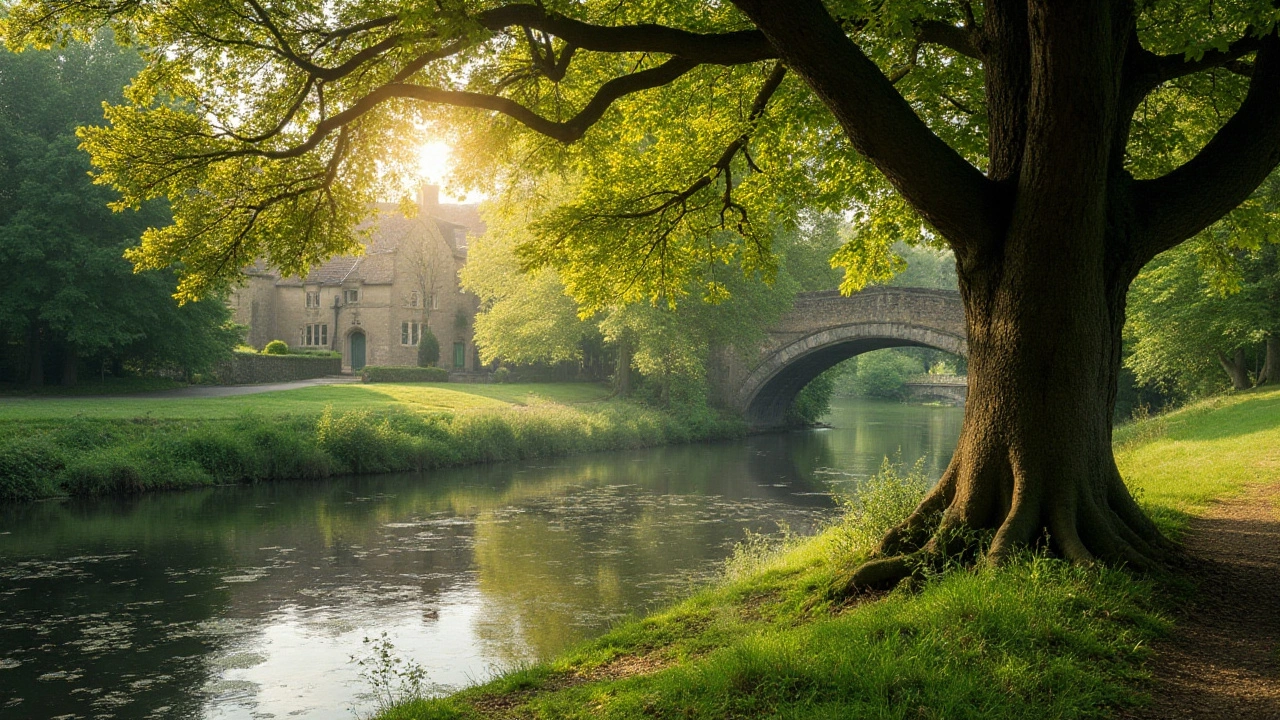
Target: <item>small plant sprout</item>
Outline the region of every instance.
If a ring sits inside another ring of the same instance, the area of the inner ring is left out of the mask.
[[[361,699],[371,699],[375,716],[386,712],[395,706],[424,698],[429,690],[426,670],[416,661],[398,656],[388,635],[385,631],[375,638],[364,637],[363,642],[367,652],[362,656],[352,656],[351,660],[359,669],[358,675],[367,684],[369,691],[360,695]]]

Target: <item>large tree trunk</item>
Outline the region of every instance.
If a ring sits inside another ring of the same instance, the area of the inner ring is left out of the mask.
[[[1275,385],[1280,384],[1280,338],[1269,334],[1265,341],[1265,358],[1263,367],[1259,373],[1258,380],[1258,385]]]
[[[883,540],[875,559],[855,569],[847,578],[847,590],[887,586],[947,556],[975,551],[989,540],[987,557],[999,563],[1018,547],[1042,545],[1075,562],[1103,560],[1146,568],[1165,556],[1169,546],[1129,493],[1113,460],[1111,424],[1119,370],[1125,295],[1139,265],[1117,249],[1128,247],[1132,224],[1125,188],[1128,178],[1109,143],[1121,142],[1126,128],[1116,126],[1114,109],[1120,101],[1117,78],[1124,53],[1107,54],[1126,29],[1113,27],[1104,14],[1080,5],[1033,4],[1029,20],[1033,76],[1024,105],[1015,93],[987,92],[993,115],[1027,113],[1021,157],[1005,150],[1012,187],[1010,221],[998,248],[982,254],[958,255],[958,268],[968,327],[969,386],[962,432],[949,468],[912,517]]]
[[[968,321],[969,385],[964,422],[953,459],[941,480],[907,522],[887,535],[876,552],[878,558],[857,568],[846,578],[846,590],[885,587],[946,557],[975,551],[986,543],[987,556],[998,563],[1018,547],[1042,545],[1073,561],[1103,560],[1144,569],[1167,557],[1171,547],[1135,502],[1123,482],[1113,458],[1111,425],[1118,377],[1127,278],[1108,278],[1099,256],[1105,229],[1081,227],[1088,219],[1071,223],[1064,213],[1057,224],[1040,220],[1011,234],[1000,272],[962,273],[961,281]]]
[[[1217,357],[1219,363],[1230,379],[1234,390],[1244,390],[1252,387],[1249,380],[1244,348],[1236,348],[1231,358],[1219,350]]]

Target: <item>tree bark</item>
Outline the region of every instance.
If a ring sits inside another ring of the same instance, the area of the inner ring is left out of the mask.
[[[1280,384],[1280,338],[1269,334],[1265,340],[1265,358],[1263,367],[1259,373],[1258,380],[1258,385],[1275,385]]]
[[[1230,379],[1234,390],[1245,390],[1251,387],[1248,374],[1244,348],[1236,348],[1231,358],[1219,350],[1217,357],[1219,363]]]
[[[39,323],[34,322],[29,325],[27,345],[28,375],[28,384],[34,386],[40,386],[44,383],[43,360],[43,346]]]

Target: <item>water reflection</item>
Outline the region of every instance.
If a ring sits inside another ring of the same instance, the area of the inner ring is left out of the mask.
[[[831,514],[831,493],[875,470],[884,455],[900,449],[905,460],[925,455],[935,477],[951,454],[961,415],[956,409],[843,403],[830,419],[835,429],[756,437],[740,442],[456,470],[451,472],[214,489],[109,501],[46,503],[5,509],[0,516],[0,717],[347,718],[366,703],[350,656],[364,652],[363,639],[387,632],[400,653],[418,660],[442,689],[481,680],[498,668],[547,656],[708,577],[746,529],[771,531],[782,520],[803,531]]]

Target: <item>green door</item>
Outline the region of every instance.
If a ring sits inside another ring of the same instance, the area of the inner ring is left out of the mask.
[[[455,369],[464,369],[465,365],[465,344],[461,342],[454,342],[454,355],[453,364]]]
[[[357,371],[361,370],[366,364],[366,336],[361,332],[355,332],[350,335],[349,341],[350,343],[350,358],[352,370]]]

